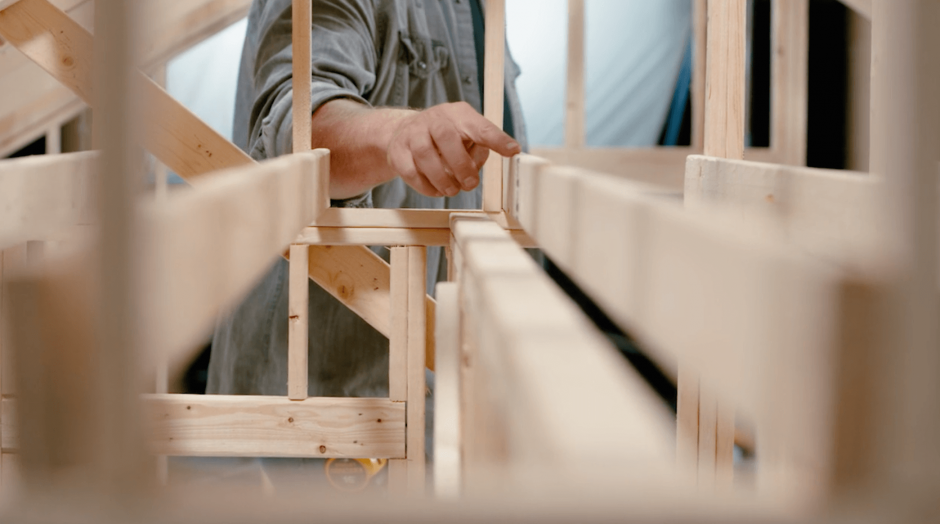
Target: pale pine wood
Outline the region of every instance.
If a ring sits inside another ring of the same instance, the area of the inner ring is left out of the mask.
[[[344,228],[322,227],[309,227],[304,229],[300,241],[306,244],[315,245],[330,245],[334,246],[355,245],[443,246],[448,245],[450,240],[450,228],[422,229],[398,228]]]
[[[376,398],[309,398],[302,401],[291,401],[282,397],[171,394],[167,395],[145,395],[142,402],[149,424],[148,446],[152,452],[172,456],[259,457],[294,457],[317,458],[348,457],[401,458],[405,453],[405,413],[404,404]],[[2,444],[3,450],[18,450],[20,445],[16,429],[6,424]],[[4,399],[2,405],[5,421],[15,421],[16,400]]]
[[[568,0],[567,72],[566,95],[565,144],[567,148],[575,149],[584,147],[586,142],[586,126],[585,105],[586,101],[585,76],[585,0]]]
[[[288,366],[288,397],[292,400],[305,400],[308,395],[308,316],[309,300],[308,285],[309,247],[302,244],[291,244],[290,249],[289,274],[289,297]]]
[[[595,148],[585,149],[555,148],[532,148],[532,155],[558,164],[578,167],[620,176],[628,179],[658,185],[671,190],[679,191],[682,186],[682,176],[685,160],[688,155],[697,153],[702,150],[688,147],[672,147],[668,148]]]
[[[692,103],[691,147],[696,151],[703,151],[704,147],[706,75],[707,13],[707,0],[693,0],[693,74],[691,91]]]
[[[40,156],[0,161],[0,249],[31,240],[61,240],[67,235],[70,226],[91,223],[95,212],[94,184],[99,163],[97,153],[88,152],[63,155]]]
[[[389,325],[391,329],[389,335],[389,398],[395,401],[403,402],[408,400],[408,338],[409,334],[408,323],[408,292],[409,262],[408,249],[404,247],[392,247],[390,250],[391,264],[390,297],[390,314]]]
[[[715,482],[717,489],[721,491],[731,491],[733,487],[734,473],[735,418],[733,403],[719,403],[716,419],[716,440],[717,454],[716,459]]]
[[[769,230],[782,236],[800,251],[855,271],[868,271],[886,264],[884,245],[888,232],[881,199],[885,189],[884,181],[879,177],[858,172],[804,168],[690,155],[687,163],[685,205],[690,212],[707,211],[716,206],[733,211],[739,225],[759,231]]]
[[[293,123],[292,127],[293,153],[309,151],[312,145],[312,137],[311,133],[312,117],[310,93],[311,87],[311,41],[312,9],[311,0],[292,0],[292,89],[293,93],[292,116]]]
[[[146,350],[153,355],[167,355],[171,363],[187,355],[213,326],[216,317],[222,310],[249,290],[317,212],[318,157],[326,154],[322,149],[310,153],[289,156],[242,168],[221,171],[204,177],[192,190],[173,194],[164,205],[142,205],[141,236],[137,239],[143,278],[139,292],[148,297],[144,331]]]
[[[427,325],[426,296],[427,250],[423,247],[406,247],[408,258],[407,358],[407,432],[408,492],[410,496],[419,497],[423,496],[425,491],[425,405],[426,401],[425,360],[428,335]]]
[[[61,141],[61,127],[57,123],[49,128],[46,134],[45,152],[47,155],[60,154],[62,146]]]
[[[772,86],[771,145],[780,163],[799,166],[806,164],[808,105],[809,21],[809,0],[775,0],[772,4]]]
[[[408,247],[390,247],[391,274],[389,290],[389,342],[389,400],[406,403],[408,399],[408,339],[409,333],[408,318],[409,296],[408,298],[409,256]],[[404,458],[390,460],[388,466],[389,494],[395,496],[407,495],[408,489],[408,461]]]
[[[460,362],[458,288],[456,282],[438,283],[436,288],[437,308],[435,337],[437,350],[437,363],[435,379],[434,414],[434,493],[438,498],[453,499],[459,498],[461,473],[460,412]]]
[[[484,98],[484,116],[501,130],[503,125],[505,66],[505,0],[491,0],[486,3],[485,16]],[[500,212],[502,208],[502,170],[503,166],[502,159],[498,154],[491,152],[483,169],[483,210],[489,212]]]
[[[709,387],[704,381],[700,381],[699,402],[698,445],[698,465],[697,476],[699,489],[714,490],[716,486],[716,470],[718,466],[717,455],[718,400],[715,394],[714,388]]]
[[[706,155],[737,159],[743,158],[744,152],[745,86],[745,69],[747,0],[708,1],[707,58],[704,150]]]
[[[667,435],[673,431],[664,405],[654,399],[651,392],[568,298],[541,271],[531,258],[491,221],[455,218],[454,234],[464,257],[465,266],[461,274],[461,304],[466,313],[462,330],[469,330],[477,342],[473,366],[491,380],[472,382],[468,401],[481,404],[482,409],[474,415],[471,437],[478,448],[466,456],[468,468],[472,458],[487,464],[549,465],[556,473],[607,464],[661,464],[672,463]],[[604,409],[595,411],[586,397],[604,398]],[[590,383],[590,389],[577,386]]]
[[[142,83],[148,115],[155,120],[146,135],[148,146],[155,155],[181,176],[192,178],[215,168],[251,164],[251,159],[235,146],[222,138],[173,100],[153,82],[145,78]],[[376,263],[376,256],[366,247],[335,248],[330,259],[345,268],[343,274],[352,275],[355,280],[362,282],[376,281],[379,301],[372,300],[369,290],[352,297],[333,279],[329,268],[311,267],[310,277],[381,332],[387,334],[387,313],[381,299],[382,292],[381,282],[387,278],[387,267]],[[6,15],[26,4],[48,16],[53,23],[27,25],[32,31],[30,35],[57,31],[57,37],[64,40],[90,40],[90,36],[44,0],[24,0],[13,9],[7,10]],[[48,55],[41,51],[29,56],[66,83],[71,89],[81,92],[87,85],[68,81],[68,77],[60,72],[56,65],[48,62]],[[28,17],[30,13],[17,12],[11,24],[19,24],[21,18]],[[379,273],[359,273],[359,268],[372,267]],[[318,198],[321,205],[329,200],[327,195]],[[0,18],[0,33],[4,32],[3,18]],[[361,308],[372,304],[378,304],[375,308]],[[321,182],[321,187],[327,187],[327,183]],[[88,55],[87,48],[81,52]]]
[[[699,378],[697,374],[679,364],[677,375],[677,428],[676,432],[677,446],[676,458],[677,464],[685,474],[697,479],[699,429]]]
[[[0,254],[3,260],[3,279],[0,283],[0,300],[4,301],[0,306],[6,313],[7,317],[0,317],[0,397],[13,395],[16,391],[13,361],[11,331],[10,318],[13,311],[10,300],[11,296],[8,289],[11,280],[28,268],[26,243],[23,243],[4,250]]]
[[[219,32],[247,15],[251,0],[149,0],[141,5],[140,17],[148,22],[142,27],[139,61],[146,70],[165,63],[175,56]]]

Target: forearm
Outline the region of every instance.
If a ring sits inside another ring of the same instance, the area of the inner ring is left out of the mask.
[[[370,108],[352,100],[338,99],[326,103],[315,111],[312,117],[312,147],[317,148],[328,148],[331,152],[330,195],[332,199],[342,199],[354,197],[397,176],[388,165],[387,149],[399,120],[414,114],[413,110],[388,108]]]

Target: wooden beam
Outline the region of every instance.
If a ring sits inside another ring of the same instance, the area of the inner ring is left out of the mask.
[[[460,360],[459,329],[460,325],[457,283],[451,282],[442,282],[436,286],[436,297],[438,302],[435,335],[437,350],[437,365],[435,377],[434,408],[434,491],[437,498],[456,499],[460,496],[461,475],[460,408]]]
[[[252,160],[233,144],[220,136],[170,97],[151,80],[144,78],[142,82],[148,109],[147,114],[152,127],[145,137],[145,144],[163,163],[188,180],[215,169],[252,164]],[[59,51],[66,63],[76,63],[72,52],[80,52],[83,57],[90,53],[91,36],[44,0],[22,0],[17,5],[0,14],[0,35],[11,28],[20,36],[20,40],[10,41],[19,48],[35,39],[54,42],[54,53],[41,46],[33,45],[26,54],[78,93],[90,93],[90,85],[76,82],[53,58]],[[366,247],[336,247],[332,252],[333,268],[311,268],[311,278],[381,332],[387,334],[387,314],[381,298],[388,288],[363,286],[355,299],[351,299],[342,285],[329,276],[341,271],[344,275],[354,275],[358,282],[387,281],[388,269],[376,264],[373,254]],[[355,274],[363,267],[373,267],[378,273]],[[377,309],[359,309],[359,304],[376,304]],[[48,33],[54,34],[53,38],[39,38]],[[432,299],[428,298],[429,308],[433,308]]]
[[[708,3],[706,94],[704,150],[706,155],[738,159],[743,158],[744,149],[746,33],[747,0],[727,0]]]
[[[787,432],[783,454],[819,474],[831,458],[826,443],[827,414],[818,399],[831,398],[830,381],[826,372],[838,347],[840,297],[844,279],[828,264],[796,251],[771,231],[749,231],[719,212],[686,212],[680,203],[638,191],[627,182],[582,170],[578,174],[523,157],[519,172],[520,223],[554,261],[619,324],[632,334],[644,350],[670,375],[675,377],[677,362],[708,379],[718,401],[732,401],[736,409],[751,415],[777,413],[774,427]],[[553,208],[569,217],[572,225],[565,240],[543,239],[559,232],[548,227],[549,217],[537,209],[544,204],[542,186],[568,187],[573,197],[551,201]],[[766,387],[773,391],[800,391],[784,399],[759,393]]]
[[[585,109],[586,101],[585,74],[585,0],[568,0],[568,17],[566,107],[565,130],[565,147],[572,149],[584,148],[586,141],[586,113]]]
[[[505,0],[491,0],[486,4],[485,15],[485,47],[486,51],[484,61],[484,116],[502,130],[503,125],[505,68]],[[502,159],[498,154],[491,152],[483,169],[483,210],[489,212],[498,212],[502,210],[503,177],[502,170],[503,166]]]
[[[149,299],[146,304],[144,339],[150,353],[168,355],[171,362],[182,352],[195,347],[212,326],[222,309],[244,295],[270,267],[277,256],[321,210],[320,158],[328,156],[327,150],[317,150],[311,153],[287,156],[244,168],[236,168],[207,175],[191,190],[172,195],[162,206],[152,202],[144,206],[141,218],[142,233],[138,240],[143,281],[138,292]]]
[[[407,353],[407,444],[408,492],[410,496],[419,498],[424,495],[426,482],[425,437],[425,409],[427,390],[425,376],[425,362],[428,333],[426,304],[427,254],[427,247],[407,247],[408,262]]]
[[[251,4],[251,0],[149,0],[141,6],[141,17],[148,22],[142,26],[141,45],[139,56],[140,64],[147,70],[167,62],[172,58],[247,16]]]
[[[312,79],[311,51],[312,9],[311,0],[292,0],[292,93],[292,140],[294,153],[309,151],[312,146],[312,116],[310,92]]]
[[[308,346],[309,340],[308,325],[309,293],[308,266],[309,248],[305,245],[293,243],[290,247],[289,276],[288,359],[288,397],[292,400],[305,400],[308,396]]]
[[[801,166],[806,164],[808,106],[809,21],[809,0],[775,0],[772,4],[772,86],[771,145],[780,163]]]
[[[685,206],[690,212],[708,211],[718,206],[733,213],[739,227],[781,235],[800,251],[855,271],[868,272],[886,263],[884,245],[887,235],[883,206],[879,203],[885,188],[882,178],[858,172],[804,168],[690,155],[687,166]]]
[[[149,424],[148,441],[150,452],[171,456],[242,457],[355,458],[359,457],[390,458],[404,457],[405,410],[403,404],[377,398],[310,398],[303,401],[291,401],[283,397],[172,394],[168,395],[144,395],[142,402]],[[6,425],[1,448],[8,451],[17,450],[20,444],[15,426]],[[15,421],[16,400],[3,399],[3,421]]]
[[[31,240],[61,240],[67,237],[72,226],[92,223],[95,213],[93,192],[99,163],[97,153],[90,152],[63,155],[39,156],[13,160],[0,161],[0,250]]]
[[[409,264],[408,247],[390,247],[391,269],[389,323],[391,330],[388,336],[389,340],[389,398],[394,402],[407,403],[409,386],[408,373],[408,347],[409,329],[408,322],[409,290],[408,286]],[[389,494],[396,496],[406,495],[408,490],[408,459],[404,458],[389,460]],[[405,444],[407,450],[407,434]]]
[[[707,21],[707,0],[693,0],[693,37],[694,41],[693,74],[691,91],[692,101],[692,113],[691,146],[695,151],[703,151],[704,147],[706,88],[706,75]]]
[[[539,465],[560,472],[591,469],[603,464],[660,464],[672,463],[668,434],[672,433],[670,418],[664,406],[573,303],[509,237],[507,233],[491,222],[459,217],[454,219],[454,235],[463,257],[464,268],[461,273],[461,304],[465,312],[463,330],[470,330],[478,342],[473,364],[491,380],[475,383],[476,390],[464,400],[480,403],[487,399],[494,408],[475,419],[476,427],[494,445],[484,457],[494,464]],[[604,410],[583,409],[603,398]]]

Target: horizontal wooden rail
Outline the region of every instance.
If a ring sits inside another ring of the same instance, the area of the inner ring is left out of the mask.
[[[325,149],[309,153],[291,155],[251,166],[220,171],[203,177],[192,190],[176,192],[164,203],[152,203],[143,207],[138,247],[143,281],[138,292],[148,299],[143,303],[144,339],[150,352],[171,355],[190,350],[208,333],[223,308],[234,303],[250,289],[298,234],[328,205],[327,173],[322,169],[329,154]]]
[[[788,432],[781,455],[813,467],[829,463],[828,430],[832,417],[827,399],[833,399],[832,366],[842,347],[845,277],[835,269],[789,247],[780,236],[765,231],[759,236],[722,216],[704,212],[687,213],[679,203],[637,190],[617,179],[587,171],[553,166],[537,159],[523,158],[517,175],[519,219],[526,231],[611,317],[636,337],[640,344],[669,374],[675,373],[675,361],[682,360],[725,399],[733,400],[741,412],[758,418],[758,438],[770,423],[778,433]]]
[[[474,349],[468,357],[473,364],[473,378],[464,387],[464,410],[480,414],[464,425],[464,460],[468,468],[495,461],[543,466],[547,463],[573,469],[622,463],[666,465],[672,461],[671,426],[666,407],[576,306],[499,226],[489,220],[458,216],[454,218],[455,250],[459,251],[462,318],[468,319],[462,328]]]
[[[95,193],[95,177],[98,155],[93,152],[62,155],[38,156],[12,160],[0,161],[0,250],[28,241],[40,240],[45,241],[66,239],[71,226],[91,223],[96,213],[92,197]]]
[[[379,398],[311,398],[304,401],[291,401],[283,397],[201,395],[144,395],[142,402],[150,424],[148,438],[150,450],[155,454],[177,456],[227,457],[388,458],[404,458],[405,418],[405,404]],[[0,447],[5,452],[17,451],[19,445],[16,424],[16,400],[8,398],[2,401],[2,441]]]
[[[884,251],[886,230],[885,209],[881,203],[885,187],[881,178],[866,173],[806,168],[690,155],[686,166],[685,207],[690,211],[724,209],[739,227],[753,229],[759,233],[768,230],[782,237],[801,251],[848,269],[866,271],[888,262]]]

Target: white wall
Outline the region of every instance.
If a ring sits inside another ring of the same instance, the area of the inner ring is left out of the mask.
[[[691,34],[691,0],[587,0],[586,80],[587,98],[587,139],[590,146],[648,146],[656,143],[668,110],[685,47]],[[507,0],[507,34],[512,52],[522,71],[518,84],[531,144],[535,146],[563,144],[563,130],[567,20],[567,0]],[[168,92],[224,136],[231,138],[238,65],[247,22],[242,20],[176,58],[167,65]]]

